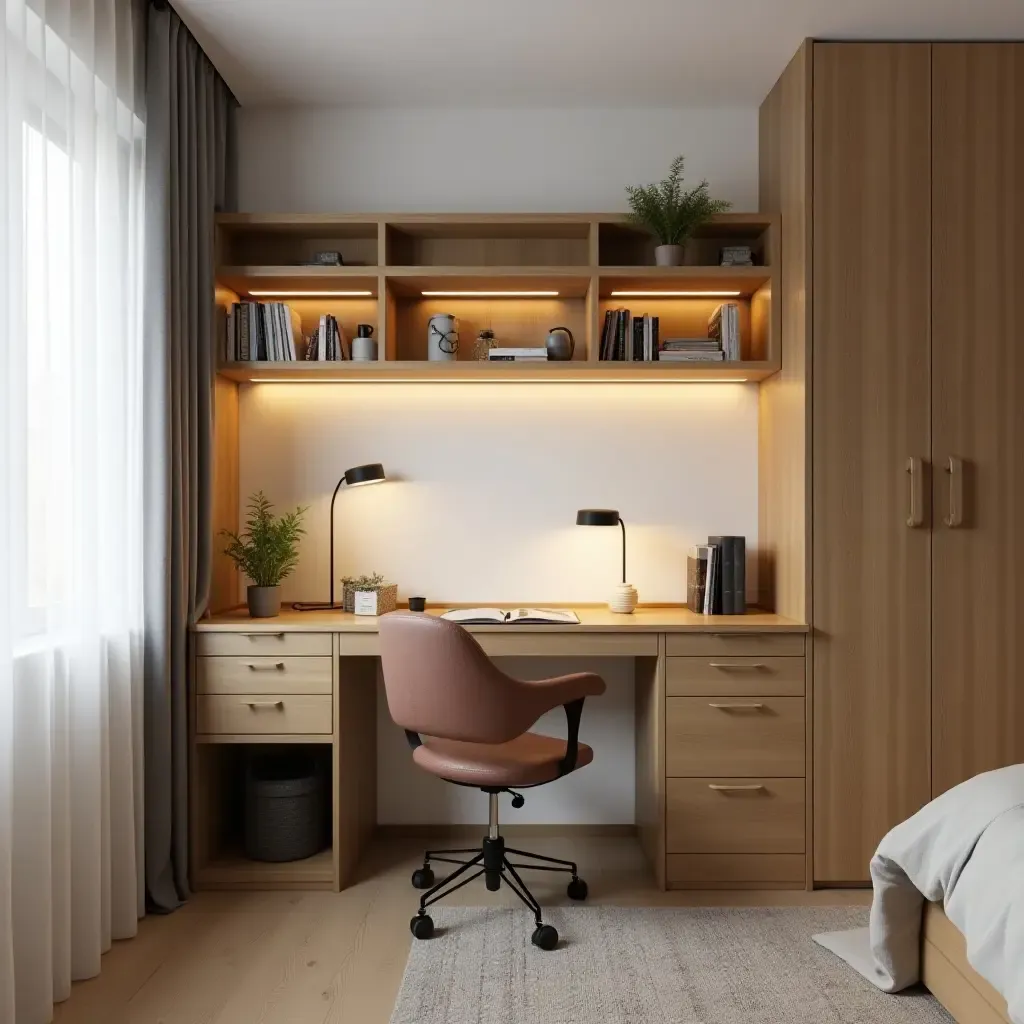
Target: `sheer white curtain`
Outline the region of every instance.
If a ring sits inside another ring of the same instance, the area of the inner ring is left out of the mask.
[[[139,872],[142,859],[141,525],[141,225],[144,128],[137,57],[141,13],[133,0],[5,0],[5,35],[0,48],[0,525],[0,1021],[39,1024],[51,1020],[53,1003],[68,997],[71,980],[95,975],[111,939],[132,936],[144,907]]]

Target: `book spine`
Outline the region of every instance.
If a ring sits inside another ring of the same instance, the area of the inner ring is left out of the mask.
[[[624,309],[619,309],[617,317],[615,361],[623,361],[625,358],[625,326],[627,311]]]
[[[240,316],[240,336],[239,347],[240,357],[242,361],[251,361],[250,322],[250,303],[242,303],[239,314]]]
[[[733,539],[733,565],[734,569],[733,584],[733,614],[746,614],[746,554],[745,537],[735,535]]]
[[[660,317],[655,315],[652,319],[652,360],[659,361],[660,355]]]
[[[708,538],[709,544],[717,545],[720,553],[721,570],[719,584],[716,588],[716,603],[720,614],[730,615],[734,613],[734,590],[735,580],[734,569],[735,547],[735,538],[730,536],[713,536]]]

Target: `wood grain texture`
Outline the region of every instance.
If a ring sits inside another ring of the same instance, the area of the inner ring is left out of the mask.
[[[220,693],[225,694],[253,693],[260,694],[279,692],[303,694],[332,693],[332,659],[327,657],[281,658],[260,656],[236,658],[220,657],[196,659],[196,692],[202,694]]]
[[[804,883],[805,857],[799,854],[672,854],[668,858],[667,876],[669,888],[802,888]]]
[[[803,621],[808,616],[810,583],[809,530],[809,431],[811,211],[811,43],[803,44],[761,106],[759,118],[760,177],[759,208],[781,216],[779,266],[773,280],[773,349],[769,358],[782,366],[780,372],[759,388],[759,530],[758,547],[760,604]]]
[[[332,699],[329,694],[301,695],[276,693],[272,694],[230,695],[200,695],[197,699],[196,734],[271,735],[297,734],[330,736],[332,732]]]
[[[224,545],[221,530],[236,531],[239,527],[239,426],[238,385],[234,382],[217,376],[214,387],[213,461],[212,478],[212,514],[213,550],[208,610],[213,613],[236,606],[241,592],[239,574],[233,562],[223,552]]]
[[[640,843],[660,889],[666,886],[665,801],[666,771],[665,700],[665,667],[664,640],[662,636],[657,658],[636,659],[635,670],[635,817]]]
[[[940,903],[927,902],[924,910],[922,954],[922,981],[957,1020],[974,1024],[1010,1024],[1006,1000],[983,978],[977,973],[967,960],[965,939],[945,914]]]
[[[1024,225],[1024,43],[938,44],[933,48],[933,369],[934,433],[932,446],[935,501],[933,577],[933,796],[982,771],[1024,761],[1024,610],[1019,593],[1024,571],[1024,545],[1020,512],[1024,502],[1024,460],[1019,442],[1024,434],[1024,363],[1019,307],[1024,261],[1020,248]],[[949,480],[945,468],[950,455],[963,460],[964,523],[959,529],[943,525],[949,510]]]
[[[803,696],[805,689],[805,659],[794,657],[760,656],[762,657],[690,658],[673,657],[668,659],[666,693],[670,696],[702,695],[707,696]]]
[[[805,636],[795,633],[729,633],[718,631],[716,623],[725,617],[713,617],[704,621],[709,625],[705,632],[680,634],[668,633],[666,641],[668,656],[697,656],[709,658],[736,659],[751,657],[761,659],[767,657],[801,657],[804,653]]]
[[[930,56],[929,44],[829,43],[814,45],[813,407],[814,837],[815,879],[820,882],[867,881],[869,860],[883,835],[929,800],[929,728],[930,542],[928,530],[907,528],[906,459],[929,451]]]
[[[804,854],[804,780],[791,778],[729,778],[692,779],[668,778],[666,819],[667,849],[669,853],[742,854]],[[712,786],[736,787],[727,790],[713,789]]]
[[[248,628],[227,631],[195,629],[196,652],[200,656],[268,657],[330,656],[332,652],[331,636],[322,632],[307,632],[302,630],[302,623],[293,619],[288,620],[293,629],[276,628],[279,619],[248,619]],[[204,621],[211,626],[220,620],[219,615]]]
[[[689,697],[666,698],[665,724],[666,774],[671,777],[759,776],[803,778],[804,773],[804,701],[802,697]]]

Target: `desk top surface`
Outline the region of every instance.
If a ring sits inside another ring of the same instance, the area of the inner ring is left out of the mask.
[[[557,633],[595,632],[606,633],[705,633],[709,634],[778,632],[783,633],[807,633],[808,625],[774,614],[754,610],[744,615],[699,615],[682,606],[640,607],[632,614],[613,613],[604,606],[577,606],[571,606],[580,618],[580,624],[509,624],[475,625],[467,628],[472,632],[520,633],[524,632]],[[360,616],[331,610],[299,612],[287,605],[276,618],[252,619],[244,606],[199,621],[193,629],[201,632],[210,631],[255,633],[306,632],[350,633],[377,633],[379,619],[375,616]],[[446,607],[428,608],[427,614],[440,614]],[[534,608],[559,606],[534,604]]]

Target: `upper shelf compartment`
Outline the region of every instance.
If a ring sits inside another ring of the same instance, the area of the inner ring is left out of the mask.
[[[518,267],[587,266],[590,262],[591,222],[584,217],[550,215],[533,218],[527,215],[419,215],[387,221],[386,226],[386,262],[388,266],[427,268],[438,267]]]
[[[345,269],[362,268],[364,274],[375,273],[379,260],[380,221],[372,217],[343,215],[266,214],[230,213],[217,216],[218,240],[217,263],[220,267],[298,269],[315,263],[316,253],[339,252]]]

